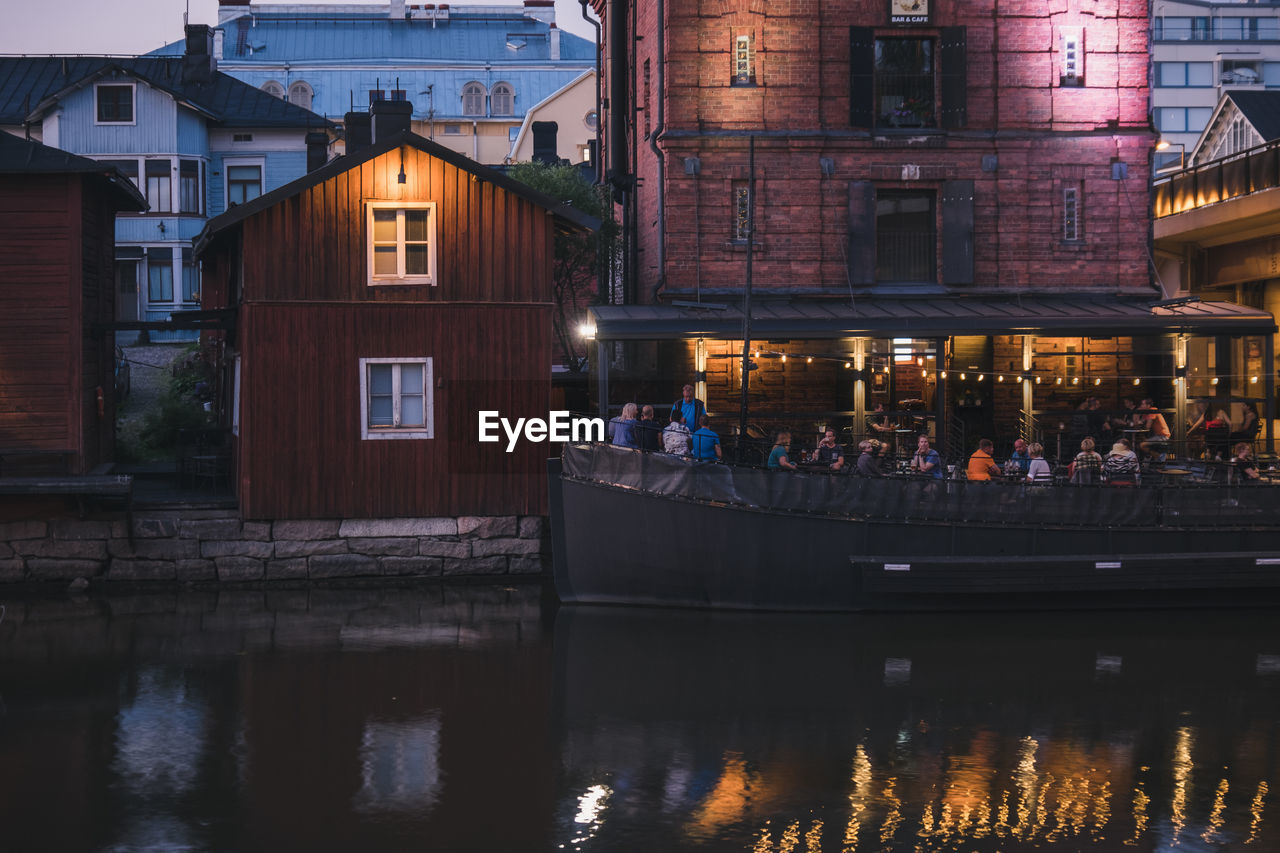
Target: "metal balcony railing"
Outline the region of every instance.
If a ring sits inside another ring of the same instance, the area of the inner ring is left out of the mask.
[[[1275,140],[1227,157],[1176,171],[1154,181],[1154,215],[1157,219],[1270,189],[1280,187],[1280,140]]]

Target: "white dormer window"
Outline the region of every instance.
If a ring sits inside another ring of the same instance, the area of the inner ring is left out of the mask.
[[[1060,85],[1077,87],[1084,85],[1084,61],[1083,30],[1079,28],[1062,28],[1060,36]]]
[[[134,125],[136,121],[135,116],[135,103],[136,87],[134,83],[100,83],[95,85],[95,98],[96,110],[95,119],[97,124]]]
[[[297,81],[290,85],[288,98],[289,102],[304,109],[311,109],[314,93],[310,85],[303,81]]]
[[[496,116],[509,116],[514,114],[514,90],[508,83],[499,83],[494,85],[491,95],[492,114]]]
[[[462,112],[464,116],[485,116],[485,104],[486,90],[484,86],[478,82],[473,81],[465,85],[462,90]]]
[[[261,85],[261,90],[272,97],[284,99],[285,95],[284,87],[278,81],[270,80]]]

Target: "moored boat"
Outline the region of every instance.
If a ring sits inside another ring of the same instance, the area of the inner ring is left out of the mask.
[[[1216,483],[1138,486],[1046,486],[905,478],[874,479],[704,463],[673,456],[594,444],[570,444],[550,468],[555,585],[561,601],[776,610],[851,611],[863,610],[1164,605],[1249,602],[1280,592],[1280,488]]]

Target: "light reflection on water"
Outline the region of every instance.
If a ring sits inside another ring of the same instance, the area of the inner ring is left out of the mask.
[[[1273,613],[798,616],[555,608],[537,588],[479,587],[217,593],[7,603],[0,629],[0,766],[0,811],[7,850],[153,850],[740,851],[797,853],[893,851],[1280,850],[1271,788],[1280,757],[1280,646]]]

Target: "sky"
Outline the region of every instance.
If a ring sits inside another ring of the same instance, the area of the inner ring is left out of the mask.
[[[216,24],[218,0],[57,0],[48,3],[28,1],[8,5],[0,31],[0,54],[138,54],[148,52],[182,37],[183,14],[189,2],[191,23]],[[581,18],[581,6],[578,0],[556,0],[557,27],[589,39],[594,39],[594,30]],[[518,5],[522,0],[462,0],[451,5]],[[362,2],[358,0],[304,0],[310,4],[332,5],[337,2]],[[426,0],[408,0],[409,4]]]

